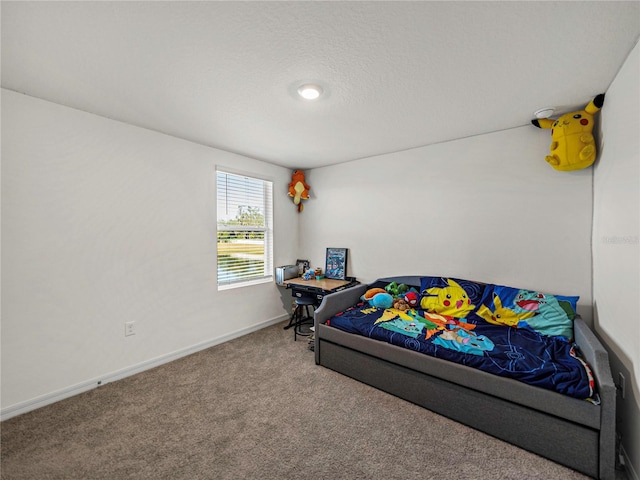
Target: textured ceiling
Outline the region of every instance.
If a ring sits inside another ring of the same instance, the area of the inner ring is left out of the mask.
[[[312,168],[529,124],[535,109],[554,105],[564,111],[585,105],[596,93],[605,92],[640,35],[640,2],[182,2],[2,2],[2,87],[171,135],[292,168]],[[310,81],[322,84],[326,94],[316,102],[303,101],[293,95],[297,85]]]

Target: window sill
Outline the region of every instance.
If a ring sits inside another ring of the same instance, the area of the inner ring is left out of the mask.
[[[218,285],[218,291],[230,290],[232,289],[244,287],[261,284],[273,282],[273,275],[268,277],[264,277],[259,279],[254,279],[250,280]]]

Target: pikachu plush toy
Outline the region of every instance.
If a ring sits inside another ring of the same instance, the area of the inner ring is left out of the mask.
[[[599,94],[586,106],[584,110],[571,112],[563,115],[556,120],[550,119],[533,119],[531,124],[544,129],[552,129],[552,142],[550,148],[550,155],[546,156],[546,161],[555,169],[561,171],[569,171],[587,168],[593,164],[596,158],[596,149],[595,142],[592,132],[594,124],[593,116],[603,105],[605,94]]]

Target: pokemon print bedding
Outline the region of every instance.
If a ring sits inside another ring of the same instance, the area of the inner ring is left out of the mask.
[[[456,278],[398,276],[382,278],[369,285],[360,285],[326,296],[314,315],[315,330],[314,349],[316,363],[595,478],[610,479],[615,478],[615,444],[616,388],[613,382],[607,351],[576,311],[577,297],[557,295],[500,285],[484,284]]]
[[[332,317],[326,324],[341,330],[365,336],[429,355],[475,368],[497,375],[515,379],[577,398],[597,400],[592,374],[587,362],[580,357],[578,348],[572,341],[577,297],[558,296],[503,286],[482,284],[465,280],[435,277],[422,277],[420,285],[410,287],[421,292],[420,307],[403,311],[395,308],[380,308],[379,303],[368,297],[368,292],[389,288],[391,284],[373,285],[356,305]]]

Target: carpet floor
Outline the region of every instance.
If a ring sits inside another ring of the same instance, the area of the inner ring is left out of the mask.
[[[293,332],[278,324],[130,377],[19,416],[1,423],[1,479],[6,480],[31,479],[263,479],[497,479],[579,480],[586,476],[315,364],[305,338],[293,339]]]

